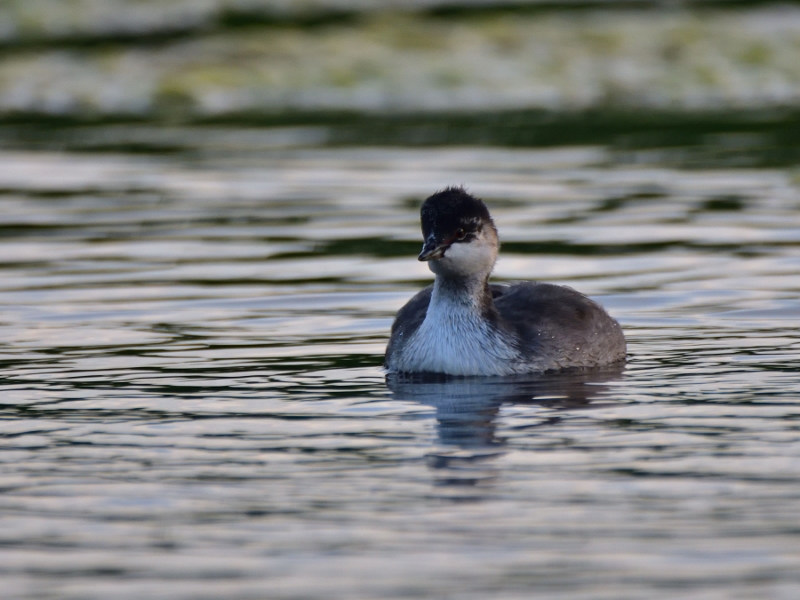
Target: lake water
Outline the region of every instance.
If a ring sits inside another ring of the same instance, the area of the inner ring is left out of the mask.
[[[797,598],[800,593],[800,180],[792,167],[679,166],[668,149],[622,155],[603,145],[514,150],[488,146],[408,148],[318,145],[318,129],[246,130],[208,128],[178,135],[195,150],[162,154],[92,153],[8,146],[0,155],[0,319],[2,323],[0,569],[4,598],[126,599],[585,598]],[[495,280],[536,279],[570,285],[600,301],[624,325],[630,356],[624,371],[503,380],[472,380],[387,386],[380,364],[394,312],[432,277],[416,257],[421,245],[417,210],[422,199],[445,185],[463,183],[490,205],[504,244]],[[162,141],[170,130],[110,128],[81,132],[81,138]]]

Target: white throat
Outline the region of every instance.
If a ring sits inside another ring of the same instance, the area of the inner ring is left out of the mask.
[[[493,227],[486,225],[472,241],[464,243],[454,243],[448,248],[440,259],[429,261],[429,269],[436,274],[452,278],[487,280],[493,269],[498,254],[499,244],[496,232]]]

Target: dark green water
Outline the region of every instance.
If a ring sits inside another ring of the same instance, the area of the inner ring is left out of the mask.
[[[695,118],[668,128],[666,116],[631,121],[591,115],[547,125],[544,115],[525,114],[518,128],[488,126],[485,121],[365,119],[322,117],[260,128],[249,122],[188,125],[5,122],[0,157],[0,313],[1,333],[0,574],[4,598],[280,598],[795,598],[800,591],[800,299],[800,201],[793,118]],[[496,280],[537,279],[570,285],[601,301],[625,328],[631,357],[625,371],[538,379],[387,386],[380,365],[393,313],[432,277],[419,262],[418,203],[437,188],[462,183],[488,201],[504,244]],[[425,135],[415,146],[399,147],[415,127]],[[552,136],[538,147],[531,140],[548,130]],[[602,135],[587,124],[610,122]]]

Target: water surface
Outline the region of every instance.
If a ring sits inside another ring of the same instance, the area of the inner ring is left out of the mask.
[[[206,130],[188,153],[134,155],[7,149],[0,156],[0,315],[2,342],[2,452],[0,456],[0,570],[5,598],[531,598],[795,598],[800,590],[800,333],[800,216],[797,172],[788,168],[677,168],[669,148],[622,157],[599,145],[541,149],[320,147],[290,131],[227,136]],[[386,384],[380,363],[394,312],[432,276],[415,258],[419,248],[418,203],[446,185],[463,183],[490,205],[504,243],[496,280],[539,279],[573,286],[600,301],[623,324],[631,357],[624,371],[518,379]]]

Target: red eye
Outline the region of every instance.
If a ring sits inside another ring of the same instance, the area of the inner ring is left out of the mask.
[[[456,232],[455,236],[457,240],[463,240],[466,236],[466,232],[463,228],[459,228]]]

